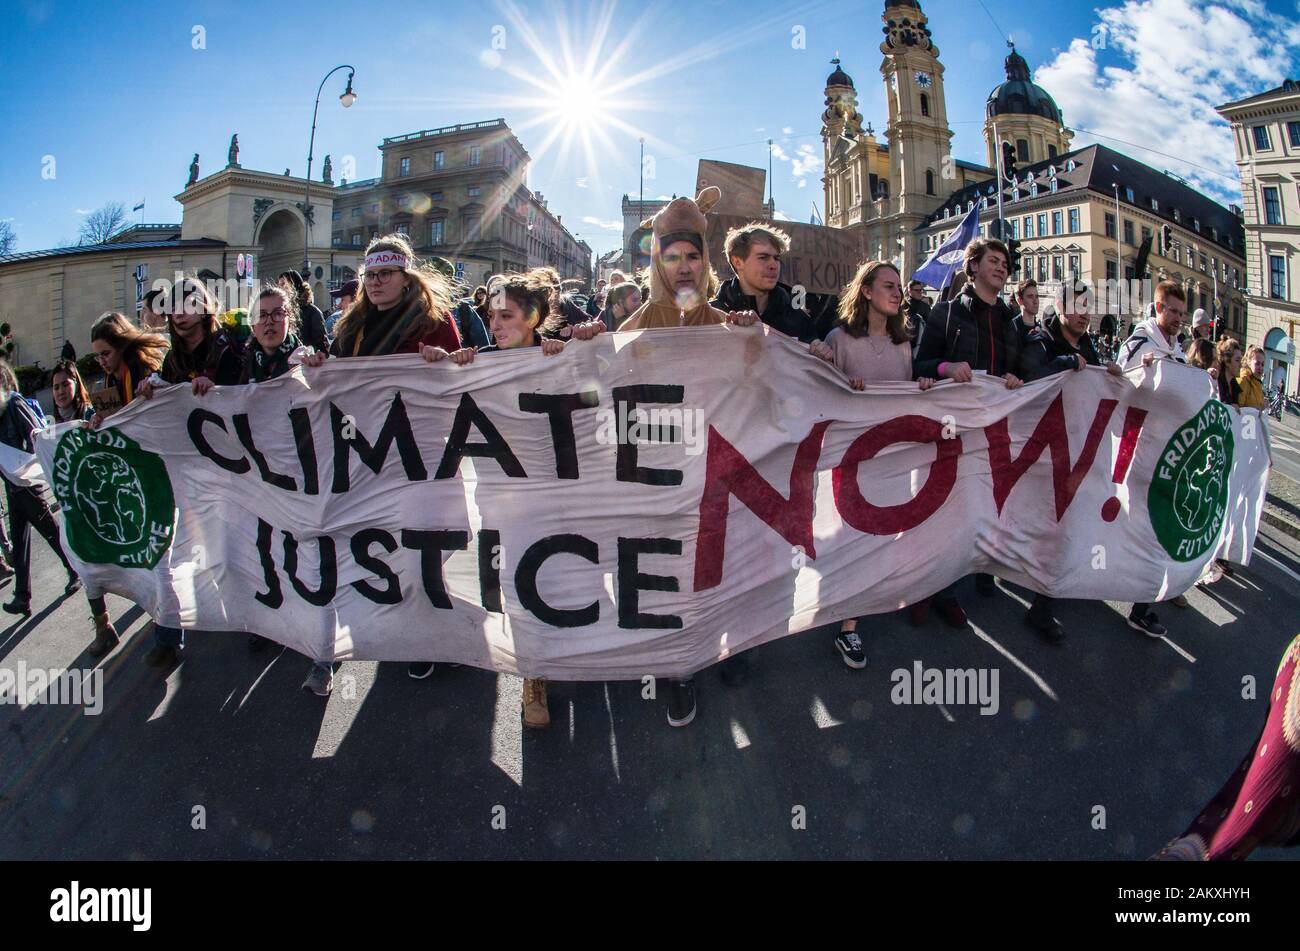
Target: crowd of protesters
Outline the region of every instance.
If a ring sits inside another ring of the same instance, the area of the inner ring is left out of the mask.
[[[654,217],[651,265],[641,276],[615,272],[584,295],[572,294],[551,267],[498,275],[457,295],[446,275],[418,259],[404,235],[376,237],[366,249],[360,277],[337,288],[337,306],[325,317],[300,274],[289,270],[253,291],[246,339],[221,322],[218,303],[202,281],[186,277],[167,296],[156,290],[145,296],[138,321],[107,312],[93,324],[89,342],[104,378],[93,394],[71,360],[61,360],[53,371],[54,420],[100,427],[119,409],[166,386],[188,385],[200,396],[215,387],[266,383],[301,363],[309,371],[328,360],[417,353],[427,361],[465,365],[507,349],[536,348],[544,358],[607,331],[761,323],[805,344],[812,355],[834,366],[855,391],[881,381],[912,381],[923,391],[942,379],[967,384],[978,371],[999,379],[1008,390],[1054,374],[1101,367],[1115,376],[1162,359],[1199,367],[1214,379],[1220,400],[1238,407],[1263,407],[1262,350],[1225,339],[1211,343],[1212,324],[1199,310],[1185,339],[1186,296],[1173,282],[1156,285],[1153,312],[1121,342],[1111,326],[1101,338],[1091,333],[1091,294],[1083,283],[1060,286],[1045,307],[1034,280],[1021,281],[1005,301],[1009,270],[1008,250],[1000,241],[978,238],[965,251],[960,288],[933,302],[922,283],[909,283],[890,261],[863,262],[834,307],[809,308],[779,277],[790,240],[775,226],[755,222],[728,232],[723,249],[733,277],[720,282],[709,259],[705,215],[713,201],[706,190],[698,199],[676,199]],[[0,560],[0,576],[15,575],[13,599],[2,608],[13,614],[30,614],[30,528],[35,527],[68,569],[68,594],[82,586],[61,549],[54,515],[37,490],[6,480],[11,540],[12,568]],[[0,362],[0,387],[8,396],[0,424],[0,442],[30,452],[33,432],[46,424],[39,406],[20,396],[11,371]],[[910,624],[925,625],[932,608],[954,629],[968,625],[954,584],[907,607]],[[155,623],[147,662],[160,668],[175,664],[185,651],[186,631]],[[1037,593],[1024,617],[1027,625],[1053,643],[1065,635],[1050,598]],[[87,592],[96,634],[89,653],[101,658],[119,643],[100,592]],[[857,670],[867,666],[867,650],[854,619],[845,619],[832,643],[846,665]],[[668,723],[685,727],[697,712],[694,680],[670,681]],[[545,680],[525,680],[522,709],[524,724],[541,729],[550,723]],[[333,659],[313,657],[304,688],[323,697],[332,691]],[[1167,633],[1150,604],[1134,604],[1126,622],[1142,634],[1159,638]],[[749,659],[742,653],[722,663],[723,680],[735,684],[744,679]],[[984,597],[998,592],[993,575],[978,574],[974,589]],[[411,678],[429,678],[436,665],[424,662],[408,665]],[[248,648],[258,651],[271,642],[251,633]],[[1170,602],[1187,605],[1180,592]],[[1217,579],[1211,571],[1198,584]]]

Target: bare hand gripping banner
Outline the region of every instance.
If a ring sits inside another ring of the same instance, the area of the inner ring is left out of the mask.
[[[1117,379],[1097,369],[1061,374],[1014,391],[984,376],[919,392],[915,384],[873,384],[860,393],[794,341],[758,328],[711,327],[605,334],[548,358],[535,348],[482,355],[468,368],[401,355],[339,360],[253,386],[218,388],[199,398],[180,386],[121,412],[101,431],[63,424],[36,440],[39,458],[64,509],[65,550],[90,587],[127,596],[167,625],[258,632],[314,658],[452,661],[524,675],[580,680],[687,674],[739,650],[845,617],[893,611],[978,570],[1063,598],[1157,601],[1188,589],[1214,556],[1248,563],[1258,527],[1270,457],[1264,419],[1217,402],[1205,372],[1164,362]]]

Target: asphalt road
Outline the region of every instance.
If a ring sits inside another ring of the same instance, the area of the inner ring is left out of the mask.
[[[962,589],[973,626],[958,633],[936,622],[914,631],[900,614],[862,620],[870,665],[859,672],[843,666],[824,628],[755,649],[749,683],[726,688],[713,670],[701,674],[698,720],[683,730],[665,725],[665,698],[643,700],[641,683],[551,684],[552,727],[542,733],[520,729],[518,678],[445,667],[423,682],[407,679],[404,664],[344,663],[328,702],[299,690],[309,662],[287,651],[248,652],[243,634],[196,634],[185,662],[166,677],[142,664],[148,622],[133,605],[110,597],[111,614],[132,636],[105,662],[104,710],[95,717],[65,705],[0,706],[0,858],[741,858],[1141,859],[1179,833],[1233,770],[1258,735],[1279,656],[1300,625],[1300,551],[1293,540],[1264,530],[1253,566],[1190,596],[1190,609],[1162,606],[1169,639],[1152,641],[1124,626],[1121,605],[1063,601],[1058,612],[1069,632],[1064,645],[1047,646],[1021,624],[1025,593],[1005,587],[988,599]],[[0,668],[88,667],[91,628],[83,596],[60,599],[63,573],[39,540],[33,619],[0,627]],[[927,666],[999,670],[999,709],[986,717],[974,706],[897,705],[891,702],[891,671]],[[1259,699],[1243,699],[1243,677],[1255,677]],[[1258,858],[1296,858],[1295,851],[1270,850]]]

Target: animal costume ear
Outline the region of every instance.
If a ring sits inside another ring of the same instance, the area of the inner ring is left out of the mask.
[[[701,190],[694,201],[702,214],[707,214],[713,206],[714,207],[721,198],[721,190],[716,186],[708,186]]]

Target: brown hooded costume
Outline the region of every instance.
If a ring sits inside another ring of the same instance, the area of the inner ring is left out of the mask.
[[[652,219],[640,225],[652,229],[650,284],[649,298],[616,329],[623,331],[713,325],[725,323],[726,313],[708,305],[710,272],[708,246],[706,240],[707,224],[705,214],[721,199],[721,192],[715,185],[702,189],[695,200],[684,197],[675,199],[657,213]],[[666,270],[661,257],[664,248],[680,240],[690,241],[701,251],[704,265],[694,295],[684,291],[681,298],[674,292],[672,279]]]

